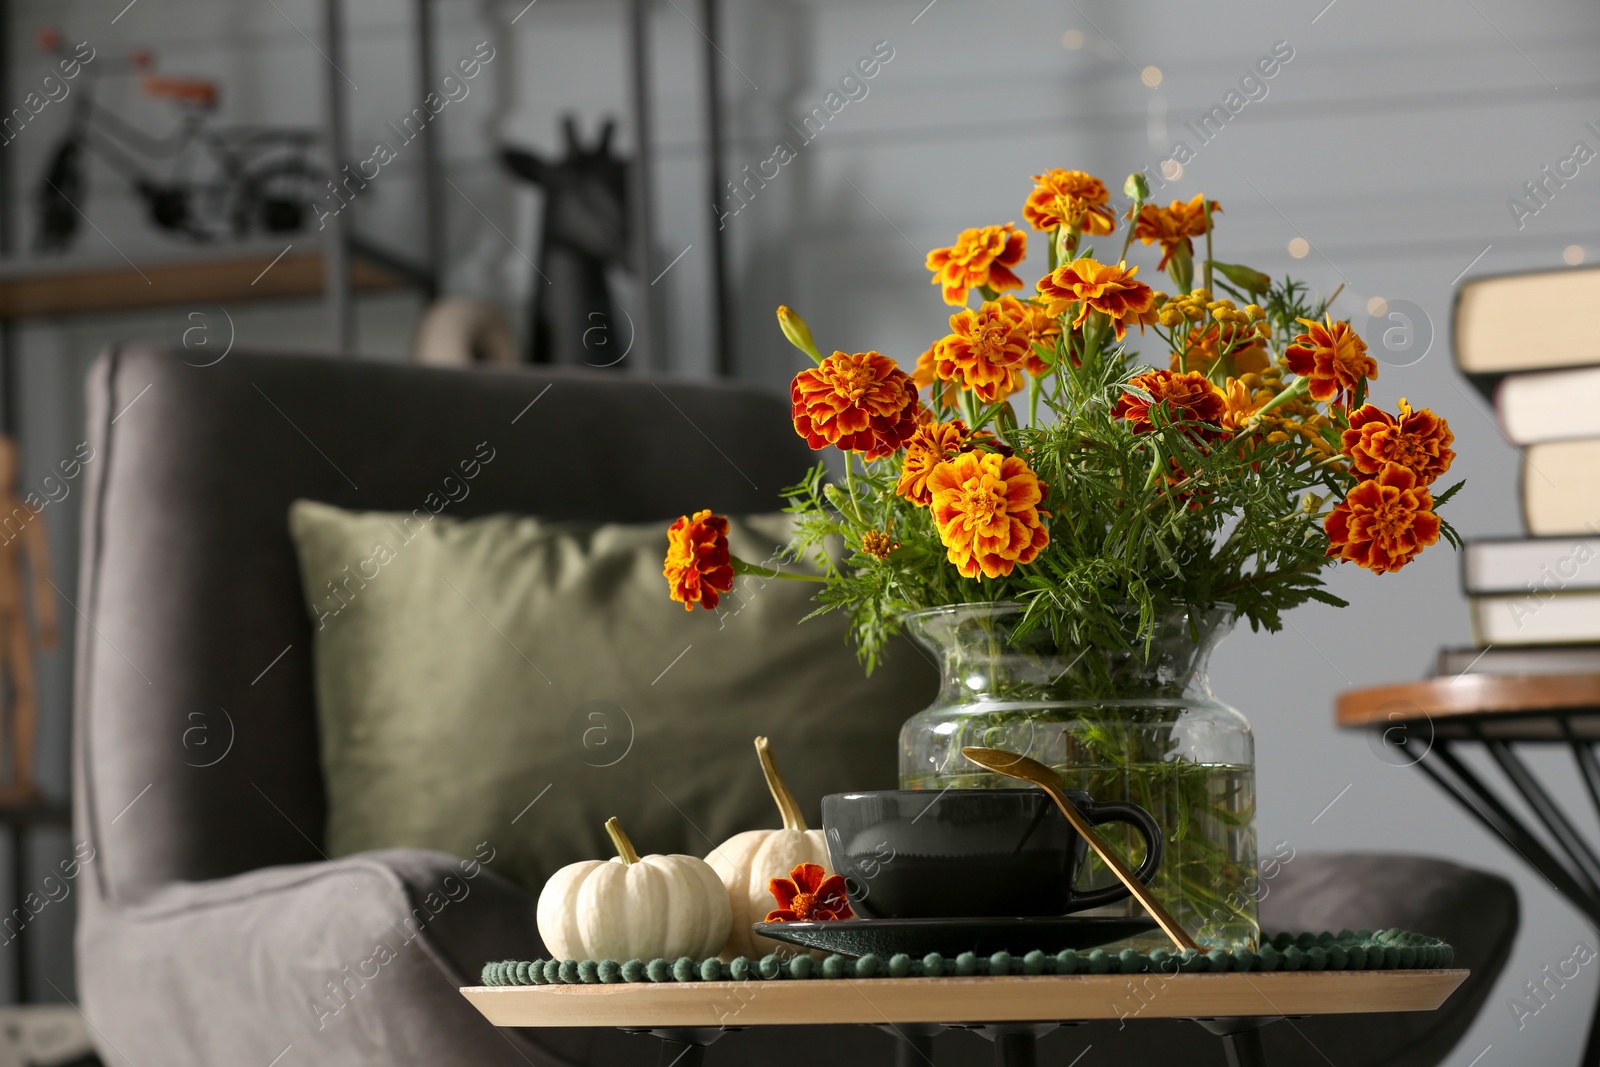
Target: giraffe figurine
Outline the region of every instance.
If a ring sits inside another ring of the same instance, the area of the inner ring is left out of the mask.
[[[18,450],[11,436],[0,437],[0,533],[0,684],[10,691],[10,716],[3,735],[11,769],[10,781],[0,787],[0,803],[16,805],[36,803],[42,798],[33,776],[36,731],[38,717],[34,665],[34,639],[29,629],[24,598],[25,582],[22,556],[26,554],[32,594],[32,615],[37,627],[39,644],[50,650],[59,643],[53,587],[50,581],[47,537],[40,515],[25,505],[17,490]],[[13,517],[23,516],[21,528],[13,530]]]

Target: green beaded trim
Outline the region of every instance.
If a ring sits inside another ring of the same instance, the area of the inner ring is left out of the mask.
[[[756,961],[742,956],[726,962],[713,958],[697,961],[690,958],[616,961],[572,960],[507,961],[487,963],[482,970],[482,983],[487,986],[810,979],[849,979],[991,975],[1131,974],[1149,972],[1184,973],[1254,971],[1425,969],[1447,967],[1453,959],[1453,947],[1437,939],[1399,930],[1345,932],[1337,934],[1277,934],[1265,940],[1258,952],[1213,950],[1174,953],[1159,948],[1143,954],[1128,948],[1114,954],[1098,948],[1082,954],[1070,949],[1053,955],[1036,950],[1019,957],[1003,951],[983,958],[968,951],[950,960],[934,952],[918,960],[900,953],[886,960],[871,954],[852,959],[835,954],[819,961],[808,955],[769,955]]]

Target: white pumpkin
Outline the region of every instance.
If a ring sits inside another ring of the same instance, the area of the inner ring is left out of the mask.
[[[576,862],[560,869],[545,883],[537,903],[537,927],[548,951],[554,959],[626,960],[689,957],[698,960],[714,955],[726,940],[730,922],[730,910],[726,892],[716,873],[701,859],[686,855],[638,855],[614,817],[604,824],[619,854],[615,859]]]
[[[822,830],[808,830],[799,806],[776,769],[766,737],[756,737],[755,745],[766,781],[781,814],[784,828],[740,832],[712,850],[706,859],[726,887],[732,918],[729,935],[720,955],[725,961],[741,955],[754,959],[782,949],[793,951],[792,946],[753,933],[751,924],[762,921],[777,905],[768,887],[772,878],[787,878],[794,867],[802,863],[814,863],[829,869],[831,863]]]

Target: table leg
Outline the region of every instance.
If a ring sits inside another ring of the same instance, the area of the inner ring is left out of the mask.
[[[623,1028],[626,1033],[648,1034],[657,1038],[660,1045],[657,1067],[702,1067],[705,1047],[735,1028],[663,1028],[645,1029]]]
[[[996,1061],[997,1067],[1037,1067],[1036,1036],[1030,1032],[1013,1032],[1000,1035],[995,1041]]]
[[[1266,1060],[1260,1036],[1260,1028],[1276,1021],[1280,1017],[1246,1017],[1242,1018],[1202,1018],[1193,1020],[1208,1031],[1222,1038],[1228,1067],[1266,1067]]]
[[[894,1067],[933,1067],[933,1038],[945,1029],[943,1025],[909,1023],[881,1025],[877,1028],[896,1038]]]
[[[1237,1033],[1226,1035],[1222,1038],[1228,1067],[1267,1067],[1259,1029],[1253,1029]]]
[[[995,1044],[997,1067],[1037,1067],[1036,1038],[1057,1029],[1062,1023],[965,1024],[961,1028],[972,1030]]]

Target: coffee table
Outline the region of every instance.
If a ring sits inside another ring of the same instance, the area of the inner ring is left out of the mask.
[[[1114,1019],[1186,1018],[1223,1038],[1230,1067],[1265,1067],[1258,1028],[1287,1016],[1436,1010],[1468,975],[1466,969],[1398,970],[943,977],[464,987],[460,991],[493,1025],[505,1027],[612,1027],[653,1034],[661,1040],[661,1066],[699,1067],[704,1047],[730,1030],[767,1025],[857,1024],[878,1026],[898,1035],[896,1067],[921,1067],[932,1062],[931,1039],[945,1027],[970,1028],[995,1041],[1001,1067],[1034,1067],[1036,1038],[1066,1022]]]
[[[1340,727],[1373,731],[1382,757],[1399,765],[1415,765],[1477,821],[1506,842],[1521,859],[1536,870],[1591,923],[1600,926],[1600,857],[1514,745],[1562,746],[1571,751],[1577,772],[1600,813],[1600,765],[1593,745],[1600,740],[1600,674],[1526,676],[1464,675],[1356,690],[1339,695],[1335,716]],[[1456,752],[1457,744],[1481,745],[1506,781],[1501,786],[1478,775]],[[1600,1067],[1600,1007],[1596,1005],[1581,1065]],[[1501,797],[1511,792],[1521,798],[1546,833],[1541,837]]]

